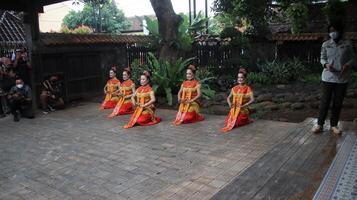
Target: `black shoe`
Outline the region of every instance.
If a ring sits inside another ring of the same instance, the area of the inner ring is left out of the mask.
[[[19,122],[20,120],[19,116],[18,115],[14,115],[14,119],[13,117],[14,122]]]

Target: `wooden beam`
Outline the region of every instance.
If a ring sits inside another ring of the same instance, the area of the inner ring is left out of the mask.
[[[29,9],[34,9],[38,12],[43,12],[43,11],[42,7],[48,5],[52,4],[67,1],[65,0],[2,0],[0,5],[0,9],[4,10],[21,11],[28,12],[31,10]],[[36,7],[32,7],[34,6],[29,7],[28,5],[39,5]]]

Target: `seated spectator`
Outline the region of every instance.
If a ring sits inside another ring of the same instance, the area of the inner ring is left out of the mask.
[[[8,108],[7,103],[6,95],[14,84],[15,84],[15,78],[16,74],[13,72],[12,63],[10,59],[5,57],[1,57],[3,58],[0,58],[0,118],[5,117],[5,112],[7,112],[7,109],[5,108]]]
[[[15,80],[16,85],[12,87],[7,96],[11,111],[14,117],[14,121],[17,122],[20,120],[19,113],[22,117],[31,118],[29,119],[34,118],[34,116],[32,108],[32,94],[31,89],[28,85],[24,85],[23,79],[17,78],[16,81]]]
[[[51,76],[50,78],[46,80],[42,83],[43,87],[43,91],[41,93],[40,98],[44,114],[48,114],[50,112],[55,110],[56,109],[64,109],[65,106],[63,98],[61,93],[62,89],[57,76]]]

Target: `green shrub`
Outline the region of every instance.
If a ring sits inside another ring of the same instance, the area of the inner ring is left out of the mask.
[[[200,80],[202,97],[206,99],[211,99],[215,94],[215,92],[212,88],[211,90],[210,83],[216,78],[212,75],[214,74],[208,69],[210,68],[201,68],[197,70],[196,74],[196,78],[199,82]]]
[[[132,62],[131,67],[131,78],[135,83],[136,87],[139,87],[140,85],[140,77],[143,72],[143,71],[148,70],[149,72],[149,67],[146,65],[141,65],[139,59],[136,59]]]
[[[247,79],[247,83],[250,84],[270,84],[270,80],[268,76],[264,73],[260,72],[251,72],[253,73],[248,73]]]
[[[275,60],[271,62],[266,62],[265,64],[261,65],[261,71],[265,76],[269,77],[269,81],[268,82],[272,84],[284,84],[298,79],[306,72],[306,68],[302,63],[302,62],[295,58],[292,60],[284,62]]]
[[[306,30],[308,19],[308,8],[305,3],[299,2],[297,3],[291,3],[288,7],[286,11],[288,17],[292,25],[291,32],[294,34],[298,34],[304,31],[305,28]]]
[[[319,72],[318,74],[316,73],[312,74],[307,74],[302,77],[301,78],[302,81],[308,83],[319,83],[321,80],[321,75]]]
[[[152,73],[151,82],[153,89],[157,95],[164,95],[167,101],[168,105],[172,105],[173,99],[172,101],[173,94],[177,93],[182,83],[185,79],[185,72],[188,66],[195,58],[184,59],[180,57],[173,65],[168,62],[157,59],[152,53],[149,53],[147,65],[140,65],[140,62],[138,60],[134,60],[131,67],[133,80],[135,80],[136,84],[140,84],[139,80],[140,76],[144,70],[148,70]],[[201,90],[203,98],[209,99],[214,96],[215,92],[208,84],[214,79],[212,72],[208,69],[203,68],[197,71],[196,77],[201,83]]]

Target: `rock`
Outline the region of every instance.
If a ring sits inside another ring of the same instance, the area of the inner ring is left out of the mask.
[[[275,97],[279,98],[283,98],[287,95],[284,93],[279,93],[275,95]]]
[[[318,93],[316,96],[317,99],[320,100],[322,95],[321,93]]]
[[[260,91],[256,90],[254,92],[254,97],[256,97],[260,95],[262,93]]]
[[[220,102],[225,101],[227,96],[225,95],[227,94],[220,93],[218,94],[217,94],[214,96],[212,100],[216,102]]]
[[[211,106],[216,104],[214,103],[216,102],[206,100],[202,102],[204,108],[205,107],[206,108]]]
[[[293,104],[289,102],[285,102],[279,105],[283,108],[288,108]]]
[[[202,110],[202,113],[211,114],[227,115],[229,111],[229,107],[227,106],[214,105],[212,106],[211,106]]]
[[[298,100],[298,99],[295,95],[291,93],[287,93],[285,97],[285,101],[292,102],[297,102]]]
[[[263,102],[262,102],[255,104],[256,107],[261,108],[271,105],[275,104],[274,103],[270,101],[265,101]]]
[[[318,109],[320,104],[320,102],[319,101],[316,101],[312,102],[308,105],[310,105],[310,108],[314,109]]]
[[[272,101],[275,103],[279,103],[283,102],[283,99],[282,98],[274,97],[273,96]]]
[[[281,89],[286,89],[287,87],[287,86],[283,84],[280,84],[276,85],[276,88]]]
[[[256,100],[258,102],[271,101],[273,96],[271,93],[266,93],[268,94],[262,94],[257,97]]]
[[[262,108],[268,110],[273,110],[271,111],[275,110],[278,110],[279,108],[279,106],[275,104],[271,104],[273,105],[268,105]]]
[[[164,105],[167,104],[167,101],[165,97],[161,96],[157,97],[157,102],[156,103],[160,105]]]
[[[351,98],[357,97],[357,93],[354,92],[356,91],[350,90],[349,90],[346,95],[346,97]]]
[[[343,103],[343,108],[353,108],[354,106],[353,102],[349,101],[350,100],[345,100]]]
[[[299,102],[295,103],[294,102],[291,106],[291,108],[295,110],[299,110],[304,108],[304,104]]]
[[[298,102],[305,102],[305,98],[303,96],[299,96],[301,97],[298,97]]]
[[[172,96],[173,100],[172,103],[173,101],[173,105],[177,105],[178,103],[177,94],[176,94]]]
[[[220,86],[219,89],[221,91],[227,91],[228,89],[224,86]]]
[[[312,101],[318,100],[317,99],[316,95],[310,95],[308,96],[307,96],[303,99],[307,102]]]
[[[287,122],[288,122],[288,119],[284,118],[279,118],[278,121]]]

